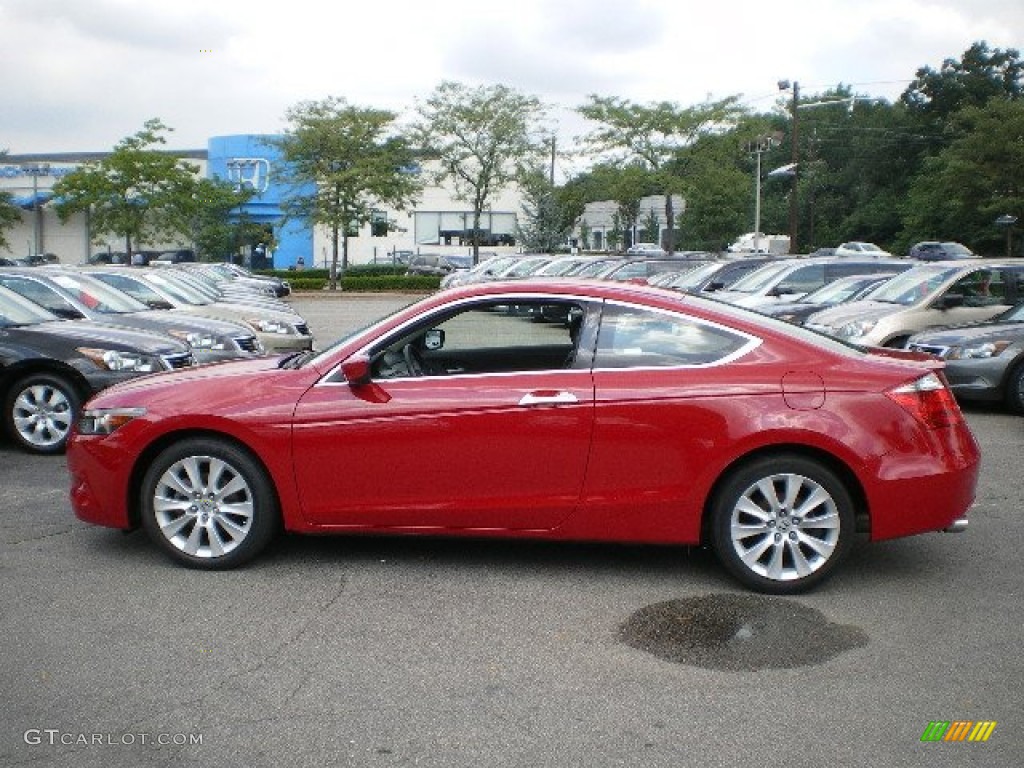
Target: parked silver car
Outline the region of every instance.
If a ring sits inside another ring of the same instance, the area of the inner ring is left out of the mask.
[[[912,335],[931,328],[981,322],[1006,311],[1024,297],[1024,261],[971,260],[970,261],[938,262],[917,266],[893,278],[859,301],[839,305],[811,315],[806,322],[807,327],[860,345],[902,347]]]
[[[910,349],[927,352],[946,360],[946,377],[954,394],[961,399],[977,401],[1003,402],[1013,411],[1024,414],[1024,302],[1004,313],[978,324],[925,332],[912,336],[906,346]]]

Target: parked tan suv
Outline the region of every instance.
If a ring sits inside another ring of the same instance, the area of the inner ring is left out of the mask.
[[[861,345],[903,347],[912,334],[931,328],[980,322],[995,316],[1024,299],[1024,261],[974,259],[931,263],[915,267],[889,280],[862,300],[826,309],[809,316],[806,327]]]

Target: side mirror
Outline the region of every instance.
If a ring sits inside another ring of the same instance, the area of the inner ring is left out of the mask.
[[[443,348],[445,340],[445,332],[441,329],[430,329],[424,334],[423,341],[424,350],[433,351]]]
[[[710,292],[720,290],[724,288],[725,286],[724,282],[720,281],[713,281],[706,286],[704,290]]]
[[[54,314],[63,319],[70,320],[80,320],[85,318],[85,315],[72,307],[59,307],[52,310]]]
[[[937,301],[935,303],[933,307],[942,310],[964,306],[964,295],[957,293],[947,293]]]
[[[161,299],[155,299],[144,302],[152,309],[167,310],[173,309],[173,305],[171,303]]]
[[[369,357],[362,355],[356,355],[342,362],[341,367],[341,371],[347,383],[352,387],[358,387],[366,385],[371,382],[371,363]]]

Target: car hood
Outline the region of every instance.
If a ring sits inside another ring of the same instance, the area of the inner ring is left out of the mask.
[[[276,388],[286,387],[304,391],[319,378],[320,372],[312,367],[289,369],[278,366],[283,356],[273,356],[219,362],[161,373],[157,376],[129,380],[112,386],[96,395],[90,403],[96,408],[145,406],[168,412],[183,412],[195,409],[208,393],[216,392],[216,405],[210,405],[211,411],[221,413],[224,408],[242,403],[250,406],[262,397],[268,397]]]
[[[107,347],[123,350],[130,350],[155,355],[168,355],[187,354],[191,351],[186,344],[164,334],[113,326],[95,322],[73,320],[75,321],[53,321],[19,328],[23,331],[67,339],[76,343],[80,342],[89,347]]]
[[[854,321],[869,320],[877,320],[887,316],[895,314],[906,309],[906,306],[867,300],[863,300],[835,306],[815,313],[809,320],[812,324],[838,327]]]
[[[1024,322],[1010,322],[1008,323],[983,323],[971,325],[938,329],[914,335],[912,339],[913,343],[922,343],[930,345],[945,346],[960,345],[972,342],[984,342],[988,340],[1005,340],[1009,338],[1024,339]]]
[[[173,309],[171,310],[148,310],[138,313],[140,316],[171,328],[199,331],[233,336],[243,332],[251,335],[252,331],[239,323],[191,314],[183,309]]]

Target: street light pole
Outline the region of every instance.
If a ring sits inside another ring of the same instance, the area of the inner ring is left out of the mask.
[[[793,81],[792,89],[791,118],[792,122],[791,139],[792,143],[791,150],[791,161],[796,172],[799,162],[799,82]],[[798,245],[798,176],[795,171],[791,183],[789,219],[790,254],[795,254],[799,252]]]

